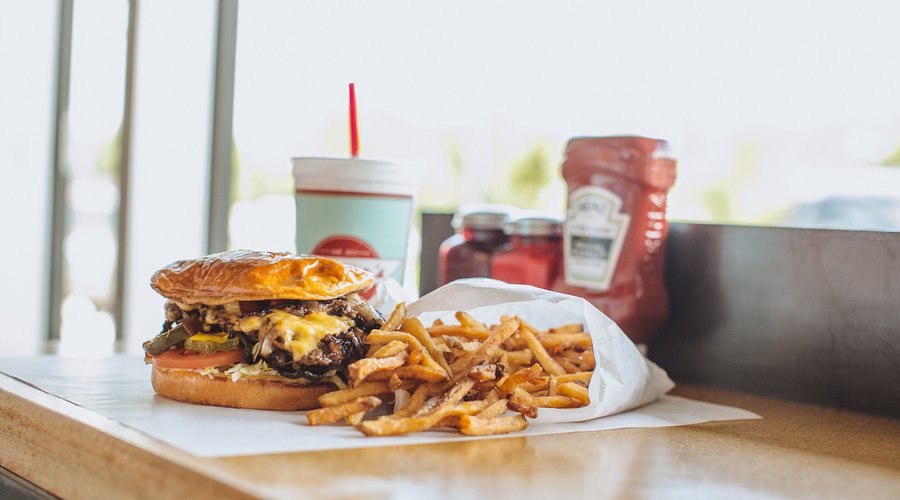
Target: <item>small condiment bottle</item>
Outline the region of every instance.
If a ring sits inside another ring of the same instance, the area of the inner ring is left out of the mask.
[[[490,269],[491,256],[496,249],[508,242],[509,238],[504,229],[511,217],[512,207],[500,205],[470,205],[462,208],[453,219],[452,224],[457,233],[443,242],[439,250],[439,267],[438,284],[442,285],[457,279],[473,277],[490,277]]]
[[[563,216],[556,214],[547,214],[531,213],[522,215],[506,227],[512,241],[493,254],[491,277],[510,283],[526,284],[546,289],[551,287],[556,276],[562,248],[562,240]]]

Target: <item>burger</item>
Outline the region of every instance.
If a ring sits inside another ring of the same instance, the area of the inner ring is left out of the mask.
[[[151,279],[151,288],[167,299],[162,332],[144,344],[146,362],[152,365],[152,385],[158,395],[184,402],[207,405],[278,410],[299,410],[317,407],[318,396],[337,387],[345,387],[347,366],[364,355],[366,334],[384,323],[383,317],[357,294],[373,285],[374,277],[364,270],[319,256],[239,250],[210,255],[198,259],[177,261],[156,272]]]

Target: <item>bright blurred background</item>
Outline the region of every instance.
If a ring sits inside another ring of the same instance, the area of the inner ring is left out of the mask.
[[[228,233],[228,247],[294,250],[292,156],[347,155],[346,85],[357,82],[363,157],[407,159],[417,165],[424,177],[419,209],[448,212],[467,202],[506,202],[526,208],[563,209],[565,188],[558,171],[566,139],[580,135],[637,134],[670,139],[679,162],[679,178],[670,196],[670,219],[722,223],[826,227],[851,230],[900,230],[900,3],[892,1],[785,2],[763,1],[552,2],[545,0],[494,1],[291,1],[241,2],[238,10],[233,109],[232,176]],[[160,327],[162,299],[146,286],[152,272],[171,261],[205,253],[209,181],[218,1],[73,0],[69,107],[61,122],[64,209],[62,287],[58,353],[93,356],[119,349],[133,352]],[[25,325],[0,334],[2,356],[41,351],[47,334],[50,229],[60,7],[69,1],[0,0],[0,151],[4,263],[0,277],[0,305]],[[137,6],[126,237],[121,249],[117,223],[130,4]],[[116,290],[116,263],[122,251],[127,265],[122,290]],[[121,322],[115,321],[116,299],[124,301]]]

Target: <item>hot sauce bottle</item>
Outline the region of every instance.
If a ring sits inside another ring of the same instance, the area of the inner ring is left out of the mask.
[[[495,253],[491,262],[491,277],[510,283],[525,284],[547,289],[552,286],[559,266],[562,231],[562,216],[547,214],[521,215],[507,226],[507,231],[511,236],[511,241]]]
[[[667,142],[661,140],[632,136],[617,137],[587,137],[570,139],[561,171],[568,187],[567,219],[564,225],[562,269],[554,284],[554,290],[584,297],[615,321],[634,342],[643,343],[660,330],[668,319],[669,302],[663,279],[664,246],[668,228],[666,217],[666,196],[676,176],[676,161],[669,155]]]

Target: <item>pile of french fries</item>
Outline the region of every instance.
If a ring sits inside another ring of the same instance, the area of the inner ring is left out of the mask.
[[[448,325],[438,321],[428,328],[415,317],[407,317],[405,304],[400,303],[381,329],[372,331],[366,338],[369,349],[367,355],[349,366],[349,387],[327,393],[318,398],[322,408],[307,412],[310,425],[320,425],[344,420],[367,436],[397,435],[437,428],[453,428],[466,435],[485,435],[515,432],[528,427],[527,418],[537,418],[538,408],[574,408],[590,403],[588,387],[595,364],[590,336],[581,325],[566,325],[540,332],[518,317],[502,316],[498,325],[486,326],[463,311],[456,312],[457,325]],[[393,402],[393,413],[365,421],[365,414],[387,402]]]

